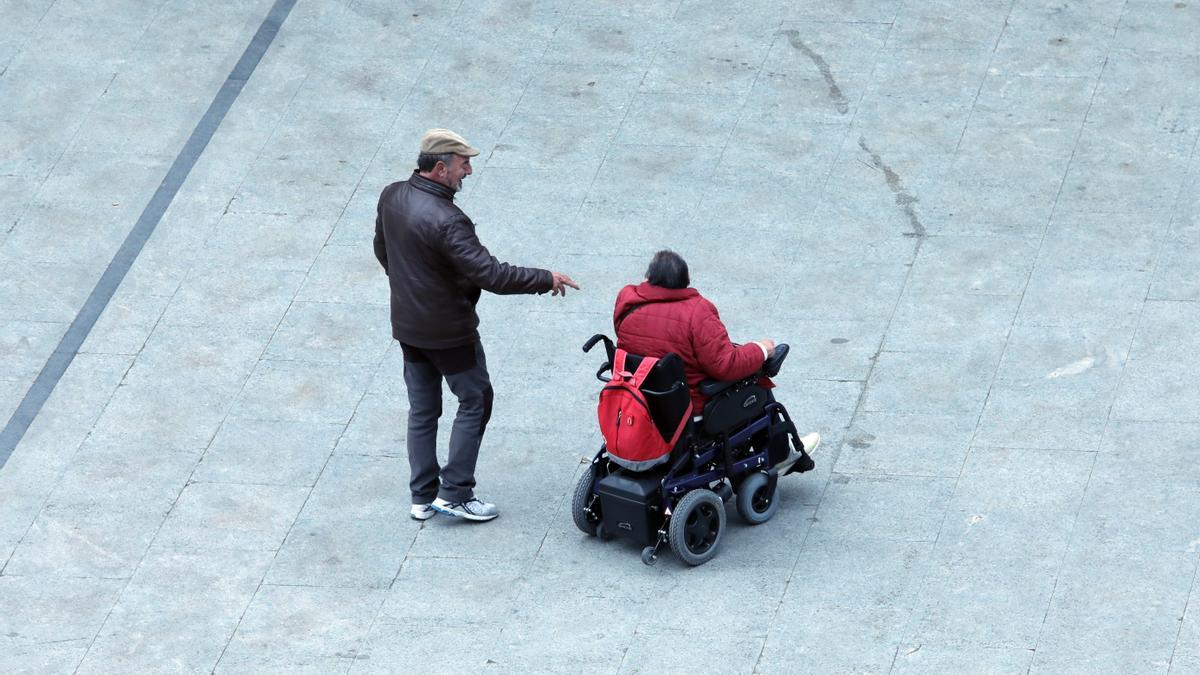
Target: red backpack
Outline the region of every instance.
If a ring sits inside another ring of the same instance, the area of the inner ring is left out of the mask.
[[[685,427],[691,412],[683,415],[671,438],[665,439],[653,419],[641,386],[659,359],[650,357],[643,357],[636,371],[631,374],[625,367],[627,353],[618,348],[614,355],[611,381],[605,385],[599,396],[598,413],[599,424],[610,456],[637,469],[647,468],[668,455]]]

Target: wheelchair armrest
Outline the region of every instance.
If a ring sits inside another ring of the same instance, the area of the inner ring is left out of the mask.
[[[775,348],[774,355],[765,360],[762,369],[763,374],[769,377],[773,377],[777,376],[789,351],[789,346],[786,344],[778,344]]]
[[[706,397],[712,397],[727,389],[737,383],[737,381],[721,381],[710,379],[705,379],[700,382],[698,387],[701,394]]]

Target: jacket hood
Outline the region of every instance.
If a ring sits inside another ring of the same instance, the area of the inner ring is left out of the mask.
[[[645,281],[640,284],[626,286],[619,294],[614,312],[614,317],[619,316],[631,306],[637,304],[681,301],[699,296],[699,292],[694,288],[672,289],[656,286]]]

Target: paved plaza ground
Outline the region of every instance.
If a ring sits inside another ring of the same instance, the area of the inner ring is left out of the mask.
[[[1200,0],[1069,0],[296,0],[281,0],[254,71],[234,68],[272,9],[272,0],[5,0],[0,3],[0,425],[9,421],[93,292],[115,256],[224,85],[245,83],[202,152],[94,326],[0,470],[0,672],[57,672],[1110,673],[1200,673],[1200,155]],[[612,300],[662,246],[678,250],[739,341],[767,337],[792,345],[776,391],[804,428],[824,434],[815,471],[781,482],[783,504],[773,521],[751,529],[732,514],[717,558],[694,569],[665,554],[655,568],[640,564],[637,545],[588,539],[572,526],[568,495],[597,445],[595,359],[578,348],[593,333],[610,331]],[[479,462],[479,492],[503,511],[491,524],[410,520],[401,355],[389,335],[387,282],[370,249],[379,190],[412,171],[420,133],[435,125],[457,129],[483,151],[458,200],[498,258],[568,272],[584,289],[565,298],[484,295],[479,314],[498,402]]]

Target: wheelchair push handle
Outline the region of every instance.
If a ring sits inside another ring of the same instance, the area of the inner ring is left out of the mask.
[[[582,347],[583,352],[588,353],[598,342],[603,342],[605,349],[607,358],[606,362],[602,365],[596,373],[597,379],[602,382],[607,382],[611,381],[611,377],[603,375],[606,371],[611,371],[615,354],[615,346],[611,339],[602,334],[595,334],[586,341]]]

